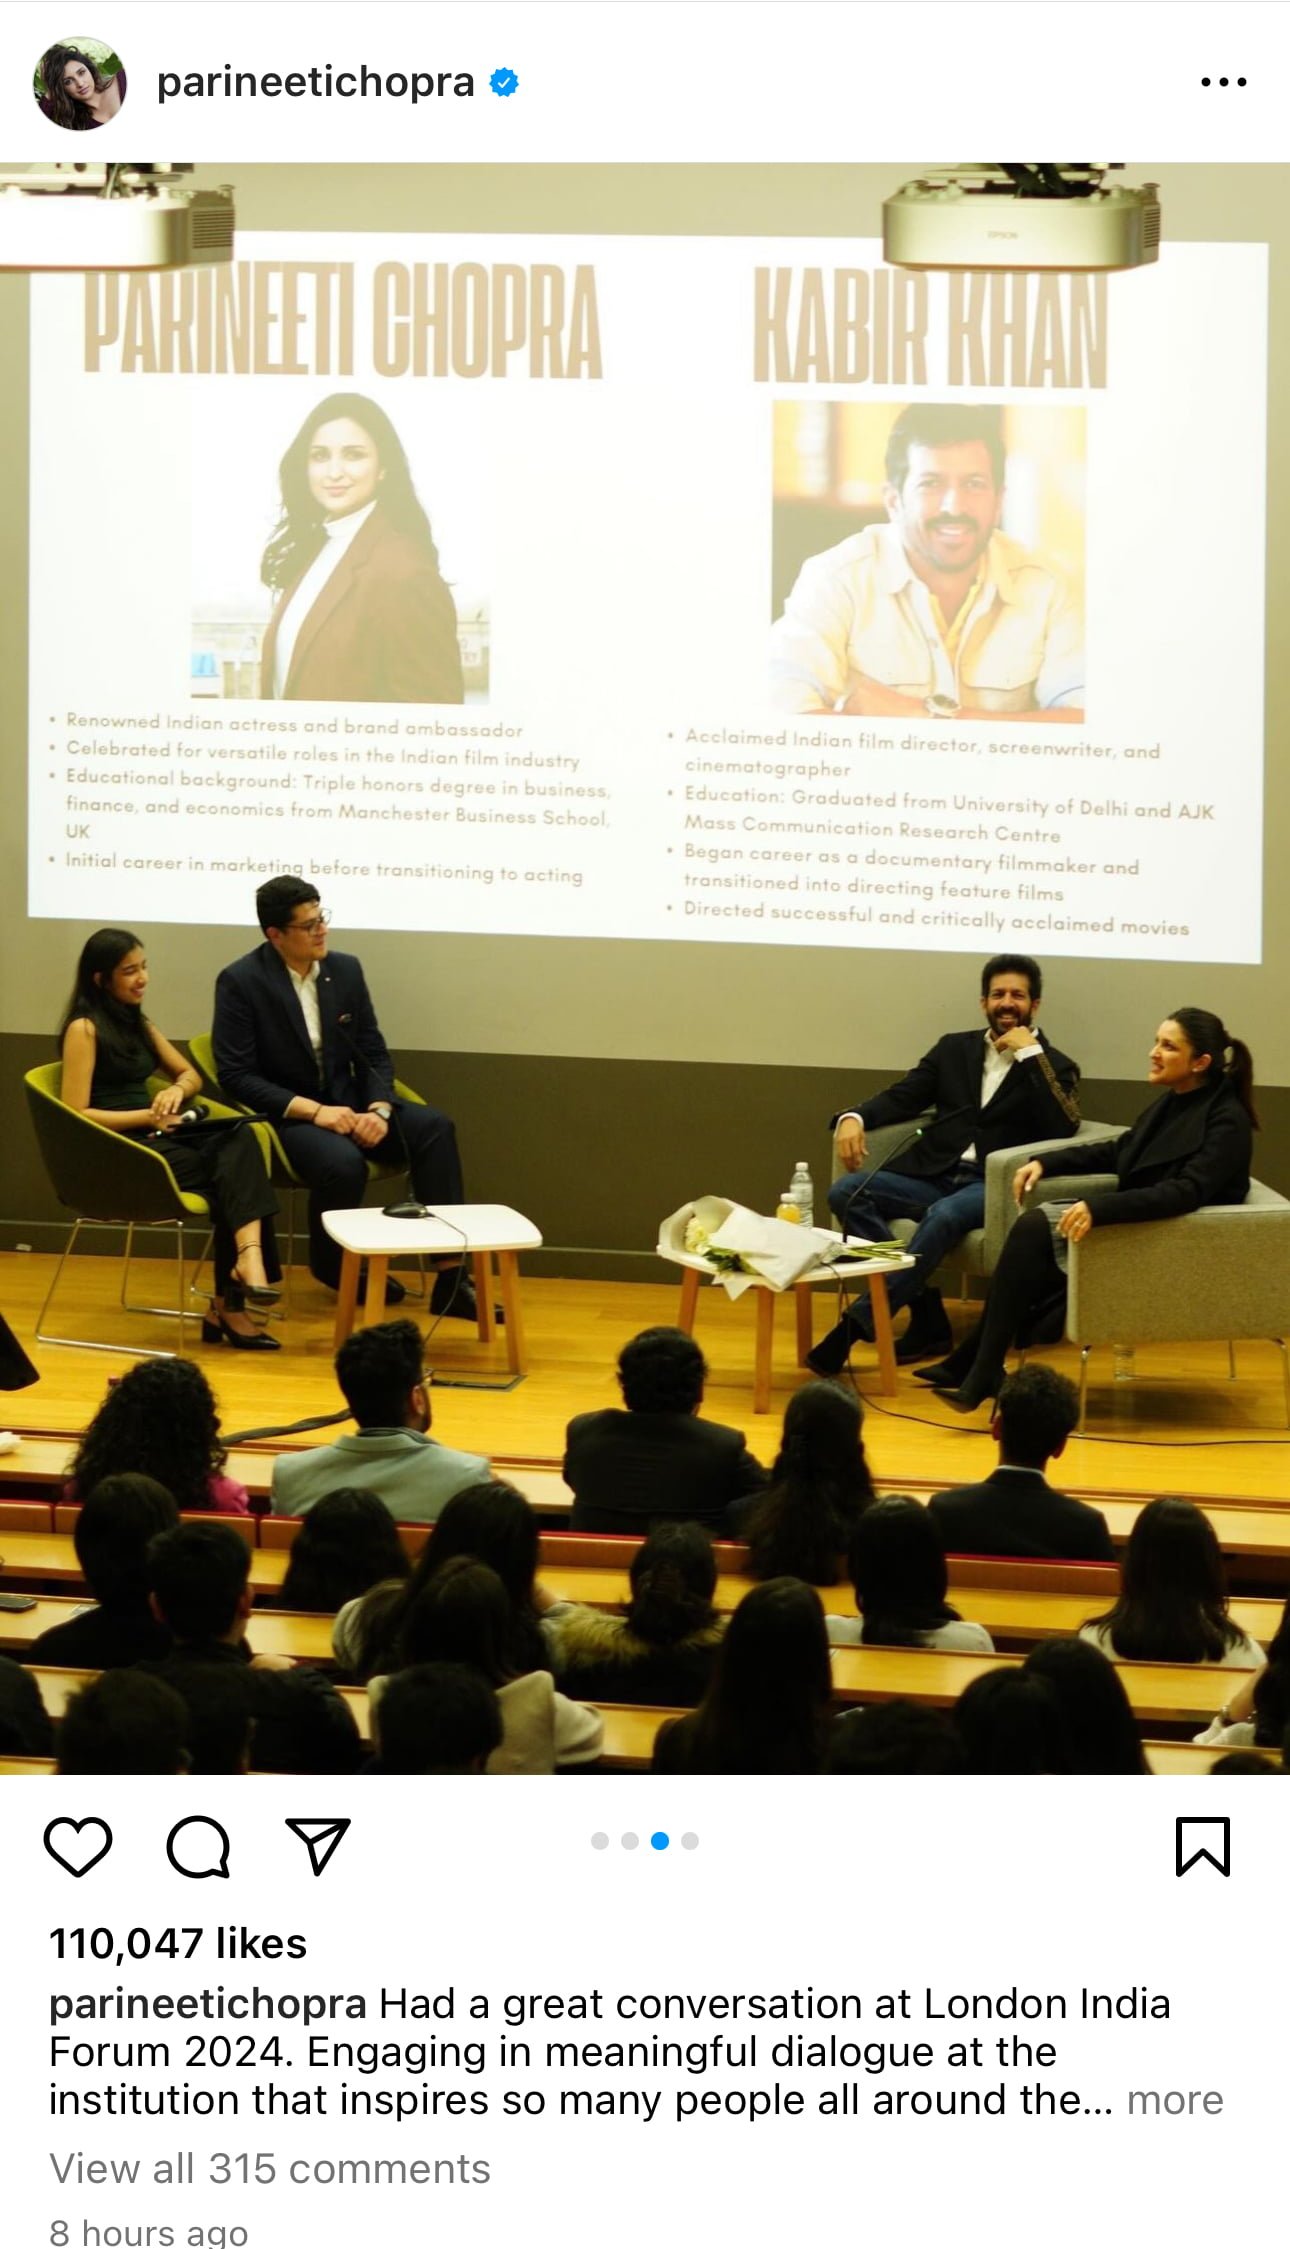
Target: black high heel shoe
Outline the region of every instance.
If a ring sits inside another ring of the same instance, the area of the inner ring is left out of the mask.
[[[975,1411],[986,1402],[993,1403],[1003,1378],[1002,1373],[993,1371],[970,1374],[958,1389],[938,1390],[937,1394],[958,1413],[967,1414]]]
[[[226,1342],[235,1349],[254,1351],[278,1351],[281,1347],[280,1340],[258,1329],[248,1335],[231,1327],[222,1312],[208,1316],[203,1316],[201,1324],[202,1343],[215,1344]]]
[[[254,1285],[244,1281],[234,1268],[233,1280],[235,1289],[242,1302],[233,1307],[241,1310],[245,1304],[262,1309],[268,1309],[280,1304],[282,1293],[280,1288],[267,1285]]]

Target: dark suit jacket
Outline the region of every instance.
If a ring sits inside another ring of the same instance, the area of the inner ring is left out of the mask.
[[[984,1482],[933,1495],[928,1504],[949,1553],[1061,1560],[1112,1561],[1115,1555],[1105,1518],[1098,1510],[1059,1492],[1033,1472],[1000,1465]]]
[[[1116,1141],[1083,1142],[1041,1160],[1046,1170],[1057,1176],[1116,1171],[1119,1187],[1089,1196],[1088,1204],[1095,1227],[1177,1217],[1205,1205],[1243,1204],[1249,1192],[1252,1149],[1252,1124],[1230,1081],[1221,1079],[1216,1088],[1187,1095],[1163,1094],[1144,1111],[1126,1135]]]
[[[951,1169],[968,1146],[974,1144],[979,1162],[997,1149],[1071,1135],[1078,1129],[1079,1065],[1050,1045],[1043,1032],[1035,1028],[1043,1051],[1041,1059],[1013,1062],[985,1109],[980,1106],[982,1074],[986,1059],[984,1026],[972,1031],[945,1034],[901,1081],[856,1105],[867,1131],[915,1118],[929,1109],[937,1113],[918,1139],[881,1168],[924,1179]]]
[[[450,592],[426,548],[389,523],[378,502],[312,606],[296,638],[282,700],[462,703],[464,696],[455,607]],[[267,626],[261,657],[261,698],[273,699],[274,657],[279,626],[294,586],[279,599]]]
[[[641,1412],[607,1409],[575,1416],[568,1426],[563,1474],[575,1497],[569,1526],[576,1531],[642,1536],[656,1519],[686,1519],[702,1522],[717,1536],[725,1535],[725,1513],[732,1500],[765,1487],[768,1473],[748,1451],[742,1432],[680,1412]]]
[[[213,1041],[218,1082],[233,1099],[278,1123],[296,1095],[362,1110],[376,1100],[393,1100],[394,1072],[357,957],[331,952],[319,963],[318,992],[323,1034],[322,1070],[318,1068],[297,993],[281,957],[267,941],[220,972],[216,983]]]

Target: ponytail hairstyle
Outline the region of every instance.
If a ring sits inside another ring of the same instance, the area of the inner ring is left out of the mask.
[[[630,1569],[631,1599],[627,1614],[628,1628],[641,1640],[655,1647],[673,1646],[712,1628],[716,1618],[713,1603],[717,1572],[710,1535],[705,1526],[689,1520],[664,1520],[655,1524],[633,1557]]]
[[[1196,1054],[1209,1054],[1212,1058],[1208,1081],[1213,1086],[1225,1079],[1230,1082],[1254,1129],[1259,1129],[1259,1120],[1253,1098],[1253,1064],[1250,1050],[1243,1041],[1233,1038],[1217,1015],[1202,1008],[1185,1007],[1172,1012],[1171,1020],[1176,1022]]]

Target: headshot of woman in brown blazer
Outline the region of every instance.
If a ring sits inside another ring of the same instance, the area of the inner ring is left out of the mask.
[[[281,516],[264,552],[260,576],[277,594],[261,653],[260,695],[267,700],[461,704],[464,694],[454,601],[440,571],[429,521],[417,496],[403,446],[383,409],[362,395],[342,393],[326,397],[309,415],[280,462]]]

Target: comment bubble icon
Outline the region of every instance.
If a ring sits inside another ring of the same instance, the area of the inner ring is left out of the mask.
[[[176,1872],[188,1879],[229,1878],[230,1838],[219,1822],[204,1815],[193,1815],[178,1822],[169,1832],[166,1842],[167,1857]]]

